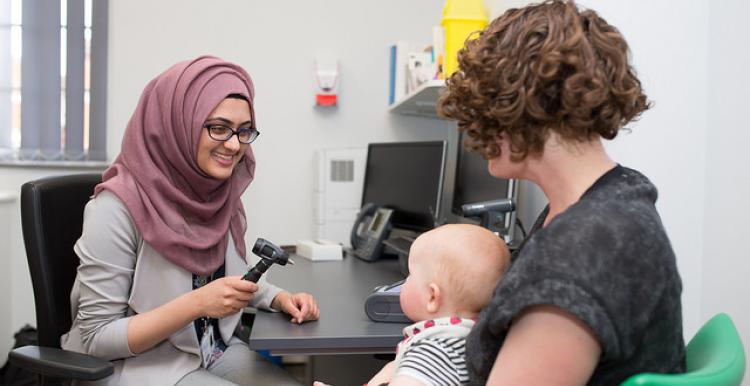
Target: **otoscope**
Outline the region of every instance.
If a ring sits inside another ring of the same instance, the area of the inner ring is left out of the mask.
[[[509,242],[508,235],[509,229],[504,227],[504,222],[506,214],[515,210],[516,206],[513,199],[500,199],[461,205],[462,215],[466,217],[475,217],[480,219],[480,226],[484,227],[504,238]],[[514,225],[510,223],[510,228]]]
[[[262,275],[269,268],[275,263],[283,266],[288,263],[294,266],[294,261],[289,258],[289,254],[280,247],[267,240],[262,238],[258,238],[255,243],[251,251],[262,259],[242,277],[243,280],[247,280],[256,283]]]

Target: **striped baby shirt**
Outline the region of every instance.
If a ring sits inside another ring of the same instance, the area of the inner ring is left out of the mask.
[[[409,326],[404,329],[405,338],[398,346],[396,361],[396,368],[393,377],[404,375],[418,380],[426,385],[447,386],[468,384],[468,375],[465,358],[465,339],[474,324],[474,320],[455,317],[447,317],[432,320],[422,321]]]

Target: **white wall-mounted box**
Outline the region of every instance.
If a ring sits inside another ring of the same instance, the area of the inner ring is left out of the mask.
[[[313,232],[315,239],[322,239],[334,241],[345,246],[349,246],[349,237],[356,215],[360,208],[361,204],[367,149],[363,148],[340,148],[336,149],[321,149],[316,152],[316,174],[314,190],[314,228]]]

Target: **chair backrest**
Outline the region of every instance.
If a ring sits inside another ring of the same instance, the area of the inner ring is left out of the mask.
[[[80,174],[49,177],[25,183],[21,189],[21,214],[23,235],[34,293],[39,345],[49,347],[60,347],[59,337],[71,327],[70,303],[70,293],[80,261],[72,248],[81,234],[84,208],[93,192],[95,185],[101,182],[101,174],[96,174]]]
[[[696,380],[702,380],[702,384],[719,385],[740,385],[745,372],[746,362],[743,345],[738,332],[730,317],[726,314],[720,312],[706,323],[691,340],[686,348],[688,373]]]
[[[704,324],[688,344],[686,350],[686,361],[687,371],[683,374],[662,374],[646,373],[634,375],[627,380],[622,386],[700,386],[704,385],[721,386],[737,386],[741,384],[745,372],[746,362],[744,347],[734,324],[727,314],[719,313]]]

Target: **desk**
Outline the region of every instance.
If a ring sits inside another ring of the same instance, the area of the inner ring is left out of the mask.
[[[364,312],[364,300],[376,286],[395,282],[402,278],[397,260],[390,259],[369,263],[352,256],[345,257],[343,261],[325,261],[313,262],[298,256],[293,256],[294,266],[274,266],[266,273],[268,281],[291,292],[307,292],[315,296],[320,308],[320,320],[299,325],[290,323],[288,315],[280,313],[272,313],[259,310],[256,315],[249,340],[250,347],[255,350],[270,350],[273,355],[288,354],[340,354],[393,353],[396,345],[402,338],[402,330],[407,324],[372,322]]]

